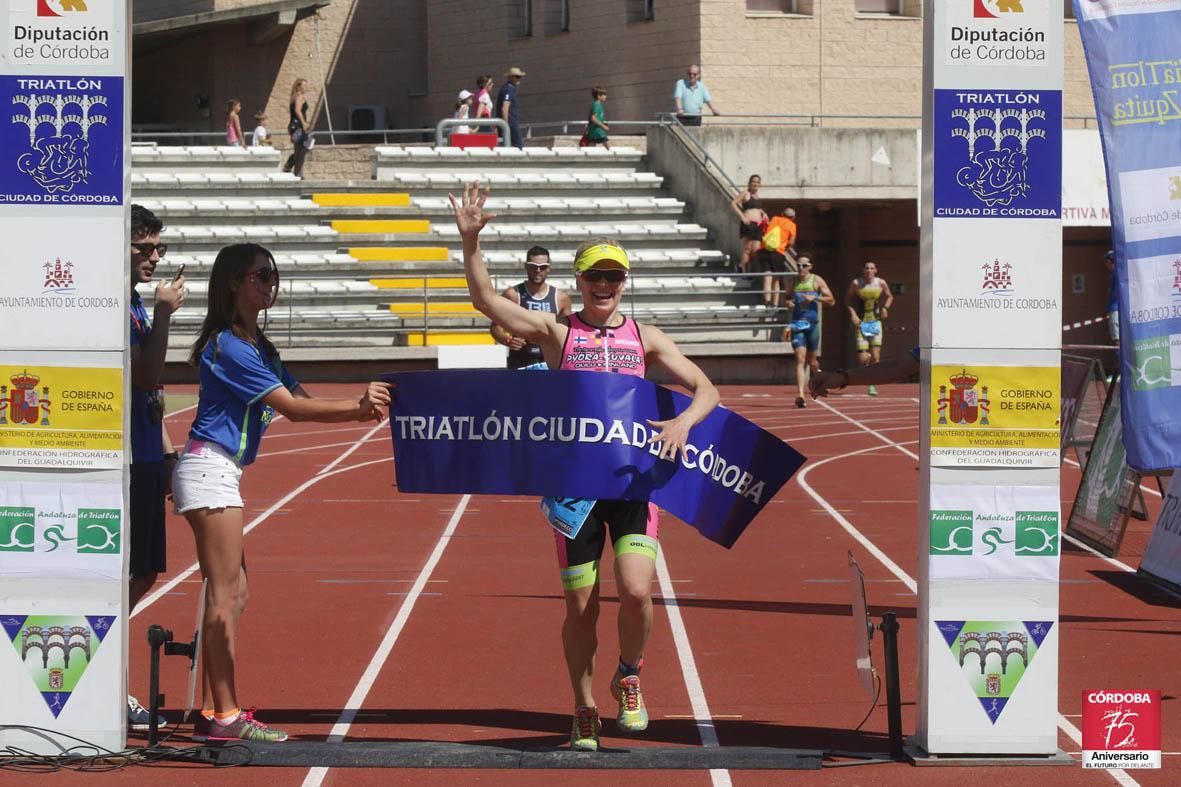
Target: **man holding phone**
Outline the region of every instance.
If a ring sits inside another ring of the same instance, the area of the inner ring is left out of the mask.
[[[151,282],[159,262],[166,254],[167,246],[159,241],[164,223],[146,208],[133,203],[131,210],[130,255],[131,264],[130,327],[131,402],[130,433],[131,450],[129,515],[130,531],[129,611],[134,609],[165,568],[165,499],[170,493],[172,471],[178,458],[163,424],[164,409],[163,389],[160,383],[165,361],[171,316],[184,302],[183,265],[171,281],[158,283],[155,288],[153,314],[150,319],[136,286]],[[148,730],[150,715],[133,696],[128,695],[128,727],[134,730]],[[162,716],[158,724],[166,723]]]

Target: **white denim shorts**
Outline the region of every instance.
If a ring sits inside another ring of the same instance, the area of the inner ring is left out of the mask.
[[[179,457],[173,476],[173,495],[174,511],[179,514],[194,510],[206,508],[210,509],[241,508],[243,504],[239,489],[242,470],[224,449],[213,443],[200,440],[190,440]]]

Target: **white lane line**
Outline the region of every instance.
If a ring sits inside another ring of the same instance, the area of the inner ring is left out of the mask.
[[[811,435],[800,437],[789,435],[791,444],[795,444],[803,441],[861,434],[864,433],[860,430],[838,432],[816,435]],[[890,427],[878,430],[884,432],[912,429],[913,425],[903,427]],[[778,429],[783,429],[790,428],[786,426],[774,427],[769,427],[762,427],[771,433]]]
[[[184,407],[171,412],[165,415],[165,420],[181,414],[195,410],[197,407],[197,403],[189,406]]]
[[[309,479],[278,500],[244,527],[243,534],[247,535],[290,501],[315,484],[333,475],[366,466],[386,462],[393,462],[392,457],[387,457],[336,470],[337,466],[355,452],[370,437],[386,424],[380,423],[373,427],[361,438],[334,460]],[[199,564],[195,561],[186,569],[145,597],[128,618],[132,618],[141,613],[187,578],[199,571]]]
[[[404,597],[398,612],[333,726],[328,738],[329,743],[339,742],[344,739],[386,662],[412,611],[456,530],[471,498],[471,494],[465,494],[456,507],[446,527],[411,588]],[[328,772],[328,767],[315,767],[310,769],[303,782],[303,787],[319,787]]]
[[[1145,480],[1142,479],[1139,486],[1141,490],[1157,497],[1162,497],[1161,493],[1157,490],[1145,485]],[[1081,470],[1083,469],[1078,462],[1068,457],[1064,457],[1066,462],[1073,465]]]
[[[680,611],[679,604],[662,550],[658,550],[656,563],[657,575],[684,680],[689,696],[697,729],[703,746],[709,748],[717,748],[720,744],[685,626]],[[716,787],[728,787],[732,784],[728,769],[710,769],[711,783]]]
[[[806,476],[811,469],[838,459],[864,452],[864,450],[836,456],[806,466],[798,477],[800,484],[810,496],[828,510],[841,527],[869,550],[874,557],[893,574],[905,583],[912,593],[917,593],[917,584],[913,578],[899,567],[874,545],[870,548],[873,543],[843,517],[838,514],[827,501],[806,484]],[[826,403],[820,402],[828,409],[882,441],[887,446],[893,447],[905,454],[917,460],[918,456],[909,450],[872,429],[830,407]],[[1059,712],[1057,725],[1075,744],[1082,747],[1081,731]],[[1139,787],[1138,783],[1122,769],[1112,769],[1106,771],[1121,787]]]
[[[311,445],[288,449],[258,453],[257,458],[303,453],[330,448],[352,445],[357,441],[353,440],[339,442]],[[362,442],[368,444],[379,442],[383,442],[388,438],[382,437],[363,438]]]

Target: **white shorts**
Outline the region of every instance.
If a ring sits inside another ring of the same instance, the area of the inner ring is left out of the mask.
[[[242,470],[228,453],[218,445],[200,440],[190,440],[181,454],[174,470],[172,488],[175,513],[182,514],[191,510],[208,509],[241,508],[243,504],[239,489]]]

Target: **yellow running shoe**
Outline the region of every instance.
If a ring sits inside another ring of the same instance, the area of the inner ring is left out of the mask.
[[[649,719],[643,700],[638,675],[623,677],[617,672],[612,681],[611,688],[619,704],[617,723],[622,732],[641,732],[647,729]]]
[[[586,751],[593,752],[598,751],[601,725],[596,707],[578,706],[575,711],[573,719],[570,741],[571,749],[575,751]]]

